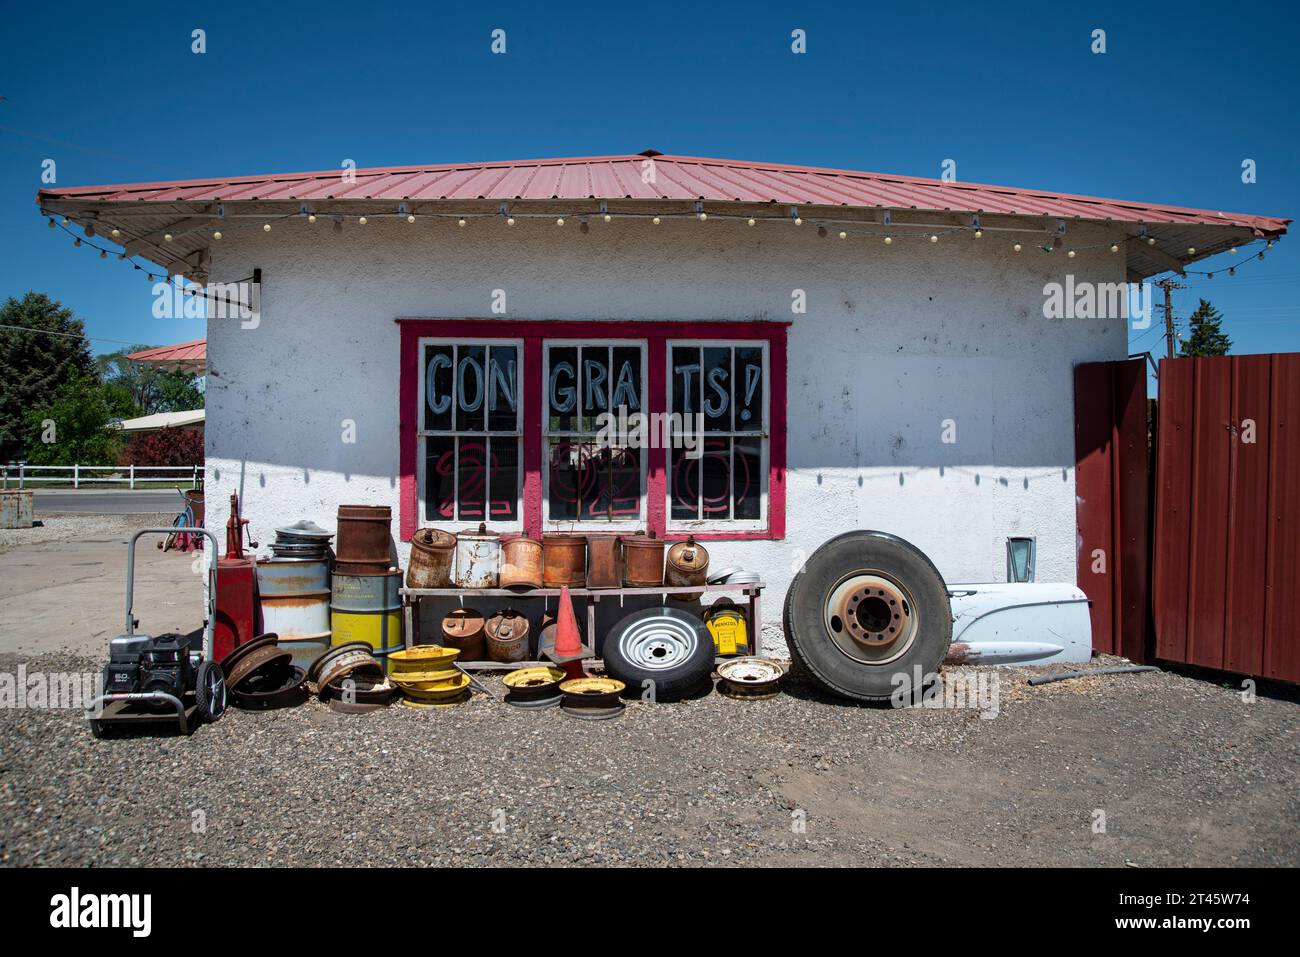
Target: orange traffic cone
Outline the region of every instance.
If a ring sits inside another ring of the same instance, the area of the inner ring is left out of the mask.
[[[563,586],[560,595],[554,652],[554,656],[566,673],[568,679],[586,677],[581,660],[585,650],[581,642],[571,597],[567,586]]]

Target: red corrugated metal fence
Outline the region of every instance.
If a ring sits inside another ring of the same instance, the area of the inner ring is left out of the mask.
[[[1149,558],[1148,547],[1148,421],[1144,359],[1125,361],[1088,363],[1075,366],[1076,513],[1077,525],[1077,583],[1090,600],[1094,650],[1098,652],[1121,655],[1139,663],[1149,660],[1148,619]]]
[[[1300,683],[1300,450],[1300,354],[1265,355],[1164,360],[1160,363],[1153,594],[1156,656],[1160,659]]]

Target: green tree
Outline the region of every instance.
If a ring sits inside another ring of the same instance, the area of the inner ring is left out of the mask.
[[[1221,330],[1222,315],[1208,300],[1200,299],[1198,307],[1190,319],[1190,335],[1181,342],[1179,355],[1183,357],[1208,356],[1220,356],[1227,355],[1232,345],[1231,338]]]
[[[109,423],[110,409],[102,383],[92,375],[72,371],[57,388],[51,402],[28,412],[27,425],[37,439],[27,448],[27,461],[37,465],[112,464],[116,462],[120,439]]]
[[[21,299],[9,298],[0,309],[0,462],[14,461],[39,441],[39,429],[33,425],[32,410],[49,405],[54,400],[56,392],[69,376],[83,376],[91,373],[93,365],[82,322],[59,303],[40,293],[28,292]]]
[[[136,345],[129,348],[97,357],[95,363],[100,376],[111,391],[110,403],[117,417],[126,418],[163,412],[186,411],[202,408],[204,403],[203,394],[196,386],[197,376],[184,372],[163,370],[151,364],[138,362],[126,357],[131,353],[153,348],[147,345]]]

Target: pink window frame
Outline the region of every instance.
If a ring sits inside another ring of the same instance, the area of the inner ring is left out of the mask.
[[[696,540],[779,540],[785,537],[787,373],[787,322],[606,322],[479,319],[399,319],[400,336],[399,423],[400,458],[399,501],[399,526],[402,539],[408,542],[419,526],[417,477],[420,338],[449,337],[465,339],[510,338],[523,339],[523,528],[534,539],[542,534],[542,345],[544,339],[642,339],[647,342],[648,412],[666,412],[667,340],[765,340],[768,345],[770,388],[768,520],[766,530],[694,532]],[[666,499],[667,449],[649,449],[646,482],[647,527],[659,537],[671,540],[685,538],[688,532],[667,532]]]

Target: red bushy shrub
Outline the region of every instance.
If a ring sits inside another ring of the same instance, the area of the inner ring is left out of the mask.
[[[174,428],[138,434],[128,442],[120,457],[119,465],[154,466],[191,466],[204,464],[204,433],[202,429],[186,428]]]

